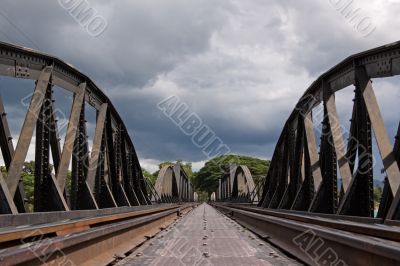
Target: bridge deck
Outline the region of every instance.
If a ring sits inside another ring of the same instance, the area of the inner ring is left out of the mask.
[[[128,257],[116,265],[228,265],[298,265],[298,263],[290,259],[246,229],[220,213],[212,207],[206,204],[202,204],[191,212],[136,250]]]

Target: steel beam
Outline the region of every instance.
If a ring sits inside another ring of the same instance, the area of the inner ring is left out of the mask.
[[[43,102],[47,88],[48,87],[53,69],[51,66],[46,66],[42,71],[39,78],[36,83],[36,87],[32,97],[28,111],[26,115],[24,123],[21,130],[20,136],[18,140],[17,146],[12,160],[6,181],[10,192],[11,196],[14,197],[16,191],[21,177],[22,168],[25,161],[26,157],[31,141],[35,127]]]

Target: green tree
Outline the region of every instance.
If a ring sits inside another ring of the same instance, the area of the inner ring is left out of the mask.
[[[173,162],[167,161],[165,162],[163,162],[159,164],[159,169],[160,171],[162,167],[167,166],[172,166],[175,164]]]
[[[192,170],[192,163],[183,163],[182,160],[177,160],[176,163],[168,161],[160,163],[159,165],[159,170],[151,174],[154,175],[156,179],[157,178],[159,173],[159,171],[162,167],[167,166],[173,166],[177,163],[181,164],[182,167],[185,172],[188,176],[189,180],[192,180],[194,175],[193,171]]]
[[[380,200],[382,195],[382,187],[377,186],[375,187],[374,187],[373,191],[374,201],[375,205],[379,205]]]
[[[143,168],[142,167],[142,172],[144,176],[148,179],[150,183],[154,186],[157,178],[158,173],[156,176],[155,173],[152,174]]]
[[[158,170],[151,175],[154,175],[155,176],[155,180],[157,179],[159,172],[160,171],[162,167],[167,166],[173,166],[174,164],[175,163],[168,161],[166,161],[159,164],[159,170]]]
[[[25,162],[22,169],[21,176],[24,188],[25,193],[25,197],[26,197],[29,210],[29,211],[33,211],[34,197],[34,182],[35,162],[33,161],[28,161],[30,162]],[[7,176],[7,171],[5,166],[1,166],[1,171],[3,175],[3,176]]]
[[[198,197],[198,201],[200,202],[204,202],[208,201],[209,197],[207,192],[205,191],[197,191]]]
[[[229,164],[246,165],[249,169],[252,175],[256,185],[261,185],[266,175],[270,165],[270,161],[247,156],[233,155],[225,155],[223,156],[216,157],[206,162],[204,166],[195,175],[194,182],[193,182],[195,186],[198,191],[206,191],[209,195],[214,192],[218,189],[218,179],[220,178],[224,171],[229,171]]]
[[[194,174],[192,168],[192,163],[188,162],[190,163],[183,163],[182,160],[178,160],[177,163],[179,163],[182,167],[184,171],[187,175],[190,181],[191,180],[192,180]]]

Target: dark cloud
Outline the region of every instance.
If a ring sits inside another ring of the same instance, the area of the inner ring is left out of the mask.
[[[330,1],[266,1],[262,0],[240,1],[207,0],[191,1],[178,0],[158,1],[89,1],[108,22],[105,32],[96,38],[91,36],[60,6],[58,1],[41,0],[26,2],[5,0],[0,15],[0,40],[34,48],[57,56],[72,64],[94,79],[107,93],[122,116],[130,132],[141,160],[147,165],[155,164],[161,160],[172,160],[201,161],[207,159],[200,149],[193,145],[189,136],[184,135],[179,128],[157,108],[158,101],[175,94],[214,131],[233,152],[269,158],[284,123],[299,97],[317,76],[351,54],[392,41],[395,36],[399,6],[389,2],[383,5],[377,0],[370,3],[354,3],[372,18],[376,31],[366,38],[362,37],[332,5]],[[15,128],[22,120],[24,115],[19,108],[20,100],[34,87],[26,83],[16,83],[7,79],[1,79],[1,92],[7,99],[7,109],[13,111]],[[395,129],[398,118],[392,118],[389,111],[384,110],[387,115],[388,128]],[[383,106],[391,106],[395,98],[385,97],[378,93]],[[67,113],[69,105],[59,96],[58,105]],[[394,80],[379,85],[393,90]],[[344,103],[344,110],[349,110],[349,103]],[[347,111],[342,114],[348,120]]]

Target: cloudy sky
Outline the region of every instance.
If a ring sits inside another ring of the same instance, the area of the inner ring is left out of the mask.
[[[178,96],[230,149],[233,153],[270,158],[283,124],[300,96],[312,81],[325,71],[349,55],[377,46],[396,41],[400,38],[400,0],[388,0],[353,1],[345,0],[300,1],[290,0],[184,0],[108,1],[92,0],[84,2],[96,11],[97,22],[107,24],[99,33],[78,22],[73,11],[65,8],[75,3],[79,4],[83,0],[18,0],[2,0],[0,14],[0,41],[12,43],[36,49],[56,56],[63,59],[91,77],[108,95],[121,115],[133,139],[141,164],[150,171],[156,170],[158,162],[166,160],[182,160],[192,162],[197,170],[207,159],[202,150],[195,146],[187,135],[157,108],[157,103],[171,96]],[[21,121],[24,116],[21,99],[33,89],[31,81],[18,81],[2,78],[0,87],[9,115],[13,117],[11,124],[12,134],[18,137]],[[400,98],[399,86],[396,79],[375,82],[376,91],[392,141],[398,124],[398,112],[392,112]],[[350,117],[352,92],[351,88],[338,95],[338,109],[344,124]],[[359,21],[353,22],[341,8],[346,5],[352,10],[359,9]],[[60,108],[69,111],[66,103],[71,97],[60,92],[58,96]]]

